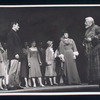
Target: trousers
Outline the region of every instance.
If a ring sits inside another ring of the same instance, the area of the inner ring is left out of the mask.
[[[11,60],[9,72],[9,76],[8,85],[18,86],[20,84],[20,80],[19,79],[21,66],[21,62],[17,61],[19,60],[14,59],[12,60]]]

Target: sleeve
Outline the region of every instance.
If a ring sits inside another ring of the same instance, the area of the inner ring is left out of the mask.
[[[54,54],[55,59],[57,56],[58,58],[59,53],[57,49]]]
[[[59,48],[59,52],[60,54],[64,54],[64,46],[63,41],[60,41]]]
[[[100,27],[96,25],[94,28],[94,32],[95,34],[92,40],[92,44],[94,47],[100,43]]]
[[[8,55],[9,57],[11,52],[14,56],[15,54],[14,42],[14,38],[12,33],[10,32],[9,31],[8,36],[7,47],[8,53]]]
[[[4,51],[3,47],[0,47],[1,54],[2,53],[4,53]]]
[[[77,48],[75,43],[73,39],[72,40],[72,48],[74,52],[77,51]]]
[[[41,60],[40,55],[38,49],[37,51],[37,55],[39,63],[41,63]]]
[[[73,53],[76,57],[77,55],[78,57],[79,53],[78,51],[75,43],[73,39],[72,41],[72,43]]]
[[[49,49],[46,49],[46,62],[47,64],[51,64],[52,56],[52,55]]]
[[[100,27],[98,25],[95,30],[96,35],[100,40]]]
[[[27,54],[28,63],[30,63],[30,56],[31,58],[30,50],[28,50],[28,56]]]
[[[3,60],[2,54],[0,52],[0,62],[4,61]]]

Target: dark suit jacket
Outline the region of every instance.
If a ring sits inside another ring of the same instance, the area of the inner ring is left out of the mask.
[[[20,58],[18,59],[21,60],[22,52],[21,46],[21,42],[19,36],[18,36],[16,31],[15,33],[15,31],[11,29],[9,33],[8,32],[7,41],[7,46],[8,54],[8,58],[9,60],[16,59],[15,56],[17,54],[19,54]]]

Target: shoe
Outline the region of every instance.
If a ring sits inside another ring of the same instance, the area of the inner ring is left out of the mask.
[[[17,90],[17,88],[13,86],[12,88],[12,86],[8,86],[8,88],[6,89],[11,90]]]
[[[5,87],[4,85],[4,90],[8,90],[6,85]]]
[[[50,86],[53,86],[53,84],[50,84]]]
[[[35,85],[32,87],[36,88],[36,85]]]
[[[30,87],[27,85],[25,85],[25,87]]]
[[[24,88],[20,86],[16,86],[17,89],[24,89]]]
[[[39,86],[44,87],[44,85],[42,84]]]
[[[88,85],[94,85],[95,83],[96,82],[90,81],[89,80]]]
[[[5,88],[1,87],[0,86],[0,90],[3,90]]]
[[[54,85],[58,85],[58,83],[54,83]]]

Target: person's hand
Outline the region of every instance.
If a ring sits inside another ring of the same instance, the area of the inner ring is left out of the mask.
[[[42,62],[39,63],[41,67],[42,63]]]
[[[52,63],[47,63],[47,66],[50,66],[51,64]]]
[[[61,69],[64,70],[63,62],[61,62]]]
[[[88,41],[92,41],[92,40],[89,36],[87,39]]]
[[[82,46],[85,46],[84,42],[83,44],[82,42]]]
[[[73,59],[76,59],[76,56],[74,54]]]
[[[79,53],[78,51],[74,51],[73,53],[76,57],[77,55],[78,57]]]
[[[17,53],[15,56],[16,59],[19,59],[19,55]]]
[[[29,68],[31,64],[29,62],[28,64]]]
[[[3,62],[1,61],[0,61],[1,64]]]
[[[94,38],[98,39],[98,36],[94,36]]]

